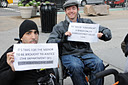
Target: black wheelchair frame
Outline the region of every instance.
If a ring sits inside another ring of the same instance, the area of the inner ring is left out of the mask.
[[[100,78],[113,74],[114,76],[115,82],[116,83],[112,85],[128,85],[128,73],[120,73],[115,69],[108,69],[103,71],[102,71],[96,74],[96,79]]]
[[[57,81],[59,84],[60,85],[64,85],[64,79],[65,79],[69,76],[68,72],[70,71],[63,66],[61,61],[59,57],[58,64],[58,68],[54,68],[53,70],[54,70]],[[90,79],[89,75],[91,74],[91,69],[87,67],[84,68],[84,72],[86,75],[86,77],[85,77],[88,83],[92,81],[93,80],[88,80]],[[110,65],[108,64],[104,66],[106,67],[104,68],[106,68]]]
[[[53,68],[55,76],[50,77],[53,78],[55,78],[54,81],[51,79],[49,83],[50,84],[42,84],[41,81],[42,83],[42,78],[38,79],[38,84],[41,85],[63,85],[64,82],[62,81],[65,79],[69,76],[68,71],[69,73],[69,70],[65,68],[62,64],[60,57],[58,60],[58,68]],[[86,77],[85,77],[88,83],[89,81],[90,83],[88,76],[89,78],[90,72],[91,74],[91,69],[87,67],[84,68],[84,73],[86,73]],[[110,73],[108,71],[108,73],[105,71],[106,72],[102,71],[104,72],[100,72],[96,74],[96,78],[100,78],[103,77],[111,73],[112,75],[111,71]],[[22,41],[18,38],[14,38],[15,41],[19,41],[16,43],[21,43]],[[104,68],[106,68],[110,65],[108,64],[104,66],[106,67]],[[51,83],[52,80],[52,82],[56,82],[56,84]],[[118,80],[116,78],[118,77],[115,77],[115,80]]]

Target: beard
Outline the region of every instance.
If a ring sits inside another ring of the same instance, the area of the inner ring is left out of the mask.
[[[30,42],[30,43],[35,42],[35,43],[39,42],[35,39],[32,39]]]

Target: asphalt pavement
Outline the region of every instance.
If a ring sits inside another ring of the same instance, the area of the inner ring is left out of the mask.
[[[109,11],[109,15],[103,16],[87,16],[82,12],[80,12],[81,16],[81,17],[85,18],[89,18],[93,20],[94,22],[98,23],[103,26],[107,27],[111,29],[113,38],[110,41],[106,42],[99,40],[99,42],[95,43],[91,43],[92,48],[95,54],[101,58],[104,62],[104,64],[110,64],[110,66],[106,69],[112,68],[116,69],[120,72],[123,72],[126,58],[125,58],[120,46],[121,42],[124,38],[124,37],[128,32],[128,23],[127,25],[128,19],[128,10],[120,9],[122,10],[111,10]],[[22,19],[20,15],[19,14],[15,16],[7,15],[9,16],[0,16],[0,38],[1,42],[0,43],[1,47],[0,52],[0,56],[6,51],[8,47],[17,42],[13,40],[15,39],[13,38],[18,38],[18,32],[19,26],[22,22],[22,21],[26,19]],[[39,43],[45,43],[48,38],[49,34],[50,33],[42,33],[41,30],[41,23],[40,16],[30,18],[30,20],[32,20],[36,22],[39,28],[40,35],[39,36]],[[107,77],[105,77],[105,85],[112,85],[114,82],[114,77],[111,75]],[[57,14],[57,23],[58,23],[63,20],[64,20],[65,16],[65,14],[60,12],[60,13]],[[63,85],[72,85],[70,78],[68,78],[64,80],[65,84]]]

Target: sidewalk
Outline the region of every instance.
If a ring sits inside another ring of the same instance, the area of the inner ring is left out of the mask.
[[[101,57],[101,59],[105,61],[105,65],[106,64],[110,63],[111,65],[107,68],[114,68],[118,70],[119,72],[123,72],[124,62],[125,64],[125,58],[121,50],[120,49],[120,43],[122,40],[124,36],[128,31],[128,23],[127,25],[128,19],[128,10],[120,10],[118,11],[110,11],[110,14],[106,16],[87,16],[83,13],[80,13],[82,18],[89,18],[96,22],[97,23],[101,24],[101,25],[109,27],[112,30],[113,38],[112,40],[108,42],[104,42],[100,41],[97,43],[92,44],[92,48],[93,48],[95,53],[99,56]],[[18,37],[18,28],[21,23],[24,19],[23,18],[22,20],[20,16],[0,16],[0,37],[1,43],[0,41],[1,47],[0,52],[0,56],[4,53],[7,48],[13,44],[16,43],[13,39],[17,37]],[[37,17],[29,19],[32,20],[36,22],[39,28],[40,33],[39,40],[40,43],[45,43],[49,35],[49,33],[42,33],[41,30],[41,24],[40,17]],[[110,77],[105,78],[105,85],[112,85],[114,83],[114,79],[113,76],[108,76]],[[64,20],[65,16],[65,14],[58,14],[57,17],[57,23],[58,23],[63,20]],[[68,77],[65,81],[65,85],[72,85],[69,78]]]
[[[21,16],[0,16],[0,23],[1,21],[0,25],[1,29],[0,27],[0,31],[4,31],[18,27],[23,20],[24,20],[26,19],[22,19]],[[83,13],[79,13],[81,14],[81,17],[85,18],[89,18],[95,21],[99,20],[97,21],[108,20],[116,19],[127,18],[128,16],[127,17],[128,13],[128,10],[120,10],[120,8],[118,12],[118,10],[116,11],[117,10],[113,11],[115,10],[110,11],[109,15],[105,16],[87,16]],[[64,20],[65,16],[65,14],[61,12],[59,14],[58,12],[57,19],[57,23],[63,20]],[[36,22],[38,26],[42,26],[41,25],[40,17],[37,17],[29,19],[32,20]],[[5,24],[9,23],[8,24],[8,25]]]
[[[18,29],[18,28],[22,21],[26,19],[22,19],[21,16],[0,16],[0,33],[5,32],[6,34],[6,31],[13,30],[15,30],[17,33]],[[109,20],[113,20],[124,19],[128,18],[128,10],[120,10],[122,11],[118,10],[120,11],[110,11],[109,15],[105,16],[87,16],[83,13],[79,13],[81,14],[81,17],[85,18],[89,18],[96,22],[98,22],[100,25],[100,22]],[[32,20],[36,22],[39,27],[40,32],[41,32],[41,22],[40,17],[37,17],[29,19]],[[57,16],[57,23],[58,23],[63,20],[65,19],[65,14],[63,13],[59,13]],[[48,34],[48,33],[39,33],[41,34],[45,37],[49,37],[44,35],[45,34],[49,35]],[[105,22],[104,24],[106,24]],[[1,49],[0,51],[1,53]]]

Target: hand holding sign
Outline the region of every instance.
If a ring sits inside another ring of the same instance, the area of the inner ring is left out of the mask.
[[[16,71],[27,70],[34,69],[49,68],[56,68],[58,65],[58,45],[56,44],[52,44],[46,43],[48,44],[14,44],[14,47],[13,52],[15,52],[14,57],[14,67]]]
[[[11,52],[7,53],[7,62],[10,67],[11,67],[12,71],[15,71],[13,63],[14,61],[14,52]]]
[[[70,23],[68,31],[70,31],[72,35],[69,37],[68,38],[69,41],[73,41],[88,42],[97,42],[98,40],[97,33],[98,35],[99,28],[99,24],[92,24],[78,23]]]

